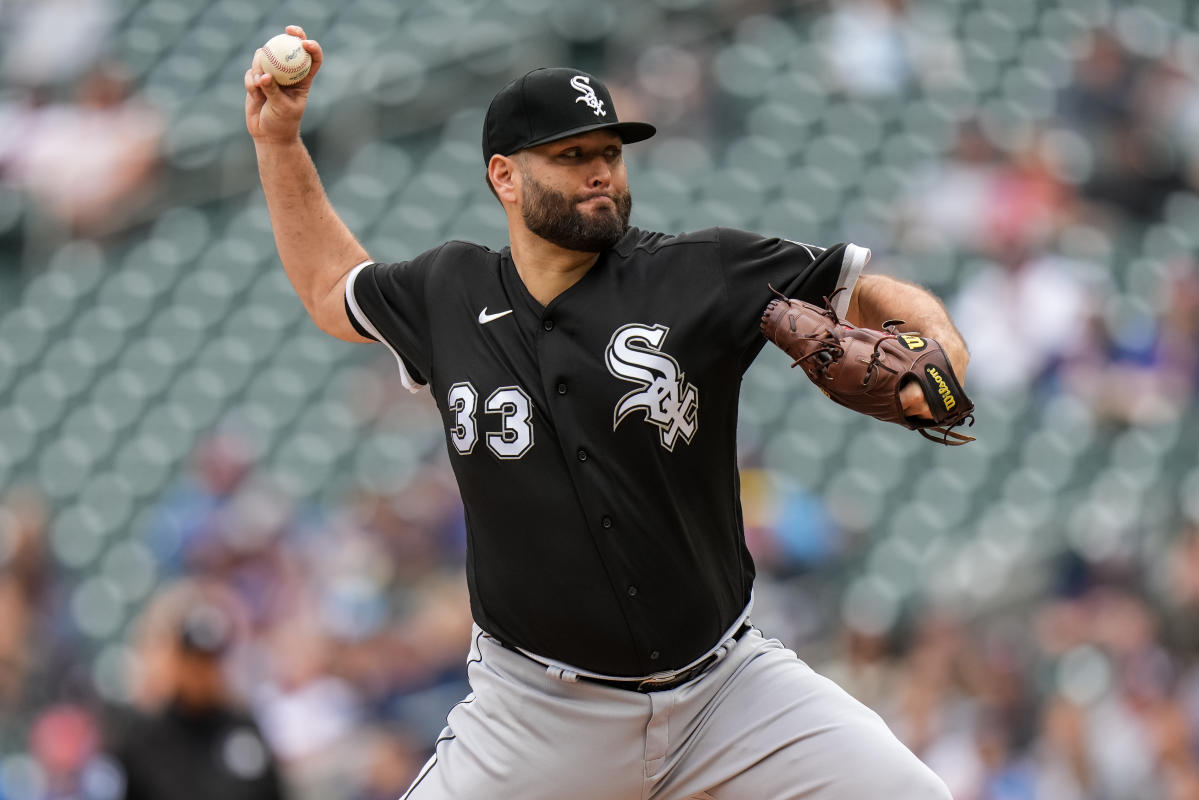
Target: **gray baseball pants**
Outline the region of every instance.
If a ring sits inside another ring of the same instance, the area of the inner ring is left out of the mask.
[[[818,674],[776,640],[764,638],[755,628],[721,648],[721,659],[701,677],[671,690],[646,693],[553,677],[541,664],[508,649],[477,627],[467,664],[472,693],[452,709],[432,756],[402,800],[808,800],[952,800],[946,785],[895,737],[880,717],[831,681]]]

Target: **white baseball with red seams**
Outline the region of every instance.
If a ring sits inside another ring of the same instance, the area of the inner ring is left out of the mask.
[[[265,72],[272,75],[277,83],[285,86],[294,84],[307,76],[311,67],[311,56],[302,46],[302,39],[288,34],[280,34],[267,41],[260,50],[259,64]]]

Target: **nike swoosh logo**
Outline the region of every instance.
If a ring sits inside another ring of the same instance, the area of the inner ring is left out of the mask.
[[[478,322],[481,324],[486,324],[512,313],[513,313],[512,309],[493,314],[488,314],[485,306],[478,316]]]

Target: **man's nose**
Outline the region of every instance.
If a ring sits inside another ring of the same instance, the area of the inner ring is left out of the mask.
[[[601,158],[597,160],[592,170],[592,174],[589,181],[589,186],[593,188],[599,188],[610,183],[612,174],[611,168],[608,164],[606,160]]]

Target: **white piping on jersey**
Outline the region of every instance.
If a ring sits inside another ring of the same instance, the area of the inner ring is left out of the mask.
[[[813,251],[812,247],[805,243],[790,239],[782,238],[783,241],[789,242],[804,249],[812,260],[815,261],[817,256]],[[826,248],[817,248],[821,253],[825,252]]]
[[[425,386],[414,380],[406,368],[401,356],[386,340],[366,315],[359,305],[354,294],[353,287],[356,279],[361,270],[376,262],[366,261],[353,268],[346,280],[345,289],[347,302],[357,321],[379,342],[385,345],[395,356],[399,370],[402,385],[412,393],[417,393]]]
[[[667,680],[693,667],[726,646],[740,627],[747,622],[754,603],[754,594],[751,588],[751,596],[748,603],[734,623],[727,629],[714,646],[688,664],[675,670],[662,671],[639,677],[613,676],[586,670],[552,659],[541,656],[519,647],[515,649],[527,657],[545,666],[552,677],[567,682],[575,682],[580,677],[594,678],[609,681],[639,683],[648,679]]]
[[[848,311],[849,304],[853,289],[861,273],[871,257],[871,250],[851,243],[846,246],[836,287],[846,289],[837,294],[834,304],[834,309],[839,317],[844,318]]]

